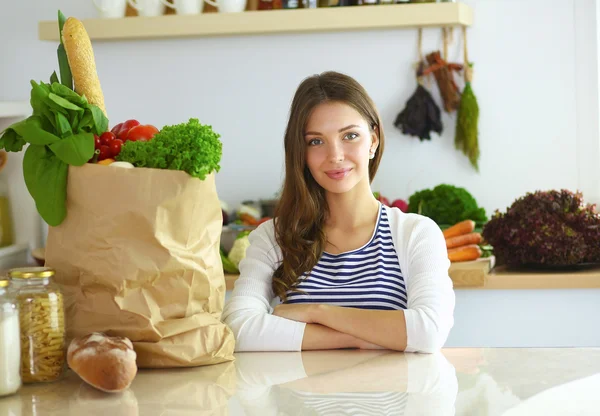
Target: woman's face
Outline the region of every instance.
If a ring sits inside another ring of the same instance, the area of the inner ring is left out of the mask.
[[[359,183],[363,181],[369,182],[369,166],[370,154],[375,152],[378,142],[377,136],[370,128],[367,121],[353,108],[346,104],[338,102],[327,102],[319,105],[314,109],[308,120],[304,134],[306,153],[306,163],[313,177],[319,185],[329,192],[336,193],[344,193],[350,191]]]

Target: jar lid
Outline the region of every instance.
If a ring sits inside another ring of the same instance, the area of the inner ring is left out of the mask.
[[[25,267],[21,268],[16,268],[9,270],[8,274],[12,279],[16,278],[19,279],[40,278],[44,278],[51,277],[55,275],[55,270],[51,268],[47,267]]]

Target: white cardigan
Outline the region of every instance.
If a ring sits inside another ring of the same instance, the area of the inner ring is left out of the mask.
[[[398,209],[384,206],[387,212],[394,243],[407,289],[408,307],[404,312],[407,331],[407,352],[433,353],[443,346],[454,323],[455,296],[452,282],[448,274],[450,264],[443,234],[437,224],[429,218],[418,214],[406,214]],[[280,302],[271,287],[273,273],[280,264],[282,253],[275,239],[273,219],[262,224],[249,235],[250,245],[247,250],[246,256],[240,263],[240,276],[235,283],[232,295],[225,305],[222,319],[233,331],[236,341],[235,351],[300,351],[306,324],[272,315],[273,307]]]

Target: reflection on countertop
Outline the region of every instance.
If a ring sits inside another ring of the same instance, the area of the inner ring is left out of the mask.
[[[419,414],[442,415],[453,415],[458,386],[454,368],[442,354],[408,354],[386,351],[346,351],[314,351],[299,353],[265,353],[241,354],[237,356],[238,382],[237,398],[246,415],[319,415],[323,414],[354,415],[359,414],[388,415]]]
[[[445,350],[435,354],[418,354],[381,351],[339,350],[330,351],[238,353],[234,362],[198,368],[153,370],[141,369],[131,387],[121,394],[105,394],[90,387],[71,372],[60,382],[36,385],[26,385],[15,395],[0,399],[0,415],[86,415],[132,416],[143,415],[249,415],[458,415],[473,416],[570,415],[598,415],[600,401],[600,348],[548,349],[496,349],[463,348]]]

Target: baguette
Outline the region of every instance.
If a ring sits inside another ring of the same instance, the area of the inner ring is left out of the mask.
[[[107,115],[105,107],[103,94],[97,72],[91,41],[85,28],[82,22],[75,18],[69,17],[66,21],[62,33],[62,38],[67,57],[72,74],[75,90],[77,93],[86,97],[89,103],[97,106]]]
[[[110,337],[102,333],[94,333],[72,340],[67,351],[67,361],[70,368],[91,386],[108,393],[120,392],[128,388],[137,373],[136,354],[129,339],[122,337]]]

